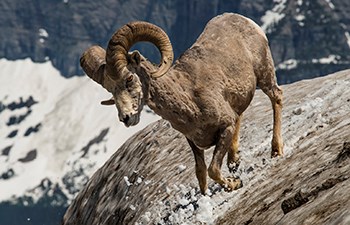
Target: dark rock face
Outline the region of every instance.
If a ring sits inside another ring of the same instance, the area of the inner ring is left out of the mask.
[[[156,24],[163,28],[169,35],[174,47],[176,58],[192,45],[208,21],[215,16],[224,12],[235,12],[240,13],[251,18],[260,25],[264,25],[263,16],[271,13],[277,13],[283,17],[266,28],[272,51],[277,67],[278,76],[280,83],[286,83],[306,78],[319,76],[350,67],[350,57],[347,53],[350,47],[350,25],[350,3],[346,0],[333,0],[329,2],[322,0],[311,1],[305,0],[301,4],[296,1],[250,0],[228,1],[221,0],[209,1],[191,1],[183,0],[171,1],[141,0],[119,1],[107,0],[100,1],[86,0],[63,1],[51,0],[46,1],[12,0],[3,0],[0,4],[0,26],[2,31],[0,35],[0,58],[16,59],[29,57],[38,62],[49,60],[61,71],[64,76],[70,76],[83,73],[79,65],[79,57],[84,50],[91,45],[98,44],[105,47],[112,34],[122,25],[133,20],[145,20]],[[149,45],[138,46],[145,56],[156,61],[158,56],[157,50]],[[325,63],[322,58],[334,57],[333,61]]]
[[[41,123],[39,123],[33,127],[32,126],[27,129],[24,135],[25,136],[29,136],[30,134],[38,132],[41,126]]]
[[[13,111],[17,109],[25,108],[27,109],[25,113],[21,115],[17,115],[11,116],[6,124],[8,126],[17,125],[15,124],[20,124],[26,117],[32,113],[32,111],[31,107],[37,103],[39,103],[38,102],[34,100],[32,96],[30,96],[25,100],[24,101],[22,97],[20,97],[19,102],[13,102],[6,105],[1,102],[0,103],[0,113],[6,109]],[[15,130],[8,135],[9,138],[13,137],[17,135],[17,130]]]
[[[26,163],[34,160],[37,156],[37,150],[35,149],[30,151],[29,151],[25,157],[19,159],[17,160],[23,163]]]
[[[227,194],[217,185],[209,180],[209,196],[201,196],[195,176],[193,155],[183,135],[171,128],[168,122],[161,120],[152,124],[129,139],[93,176],[69,207],[63,219],[63,224],[179,224],[184,223],[195,224],[199,223],[220,224],[267,224],[304,224],[348,224],[350,220],[350,200],[349,196],[350,184],[350,155],[349,150],[350,128],[350,96],[350,71],[348,70],[324,77],[283,86],[285,98],[284,102],[282,130],[285,144],[285,157],[270,160],[270,144],[272,131],[270,101],[261,91],[257,92],[251,105],[245,113],[242,124],[240,145],[241,163],[238,170],[231,176],[239,176],[244,184],[242,188]],[[206,161],[211,159],[212,149],[206,152]],[[230,173],[223,165],[224,174]]]
[[[350,16],[344,14],[344,9],[350,9],[350,2],[337,0],[330,4],[325,1],[304,1],[300,4],[296,1],[289,1],[284,11],[285,16],[278,25],[274,27],[269,35],[270,43],[277,68],[277,73],[280,80],[284,83],[288,83],[307,78],[311,78],[327,74],[344,69],[349,68],[349,58],[348,53],[350,46],[349,38],[347,36],[350,29],[349,23]],[[278,66],[281,63],[290,59],[295,59],[297,64],[296,68],[283,69]],[[326,58],[330,59],[334,56],[334,60],[327,62]]]
[[[85,157],[87,154],[89,150],[92,145],[97,143],[97,144],[101,142],[102,140],[103,142],[104,137],[108,134],[109,128],[105,128],[107,129],[102,130],[98,136],[94,138],[90,141],[89,142],[87,145],[82,148],[82,151],[83,153],[81,157]]]

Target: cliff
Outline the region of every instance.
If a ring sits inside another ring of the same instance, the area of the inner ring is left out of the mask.
[[[194,170],[194,158],[184,137],[163,120],[157,121],[136,134],[127,141],[115,153],[91,178],[72,203],[65,214],[62,224],[183,224],[313,224],[348,224],[350,220],[350,200],[348,196],[350,189],[350,113],[350,71],[346,70],[320,78],[302,81],[283,86],[284,94],[283,124],[282,129],[285,145],[285,157],[274,159],[270,159],[270,143],[272,132],[272,112],[269,100],[259,89],[251,105],[245,113],[241,129],[240,151],[242,161],[238,171],[234,174],[243,180],[243,188],[227,193],[211,181],[209,185],[209,195],[203,197],[199,192]],[[212,150],[207,150],[205,159],[210,160]],[[224,174],[228,175],[228,169],[223,165]]]

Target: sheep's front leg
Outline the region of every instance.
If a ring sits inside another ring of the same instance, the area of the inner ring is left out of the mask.
[[[281,124],[282,104],[282,100],[283,96],[282,91],[277,85],[275,86],[274,86],[269,94],[270,99],[272,104],[273,112],[273,132],[272,145],[272,149],[271,156],[274,157],[279,156],[283,156],[283,140],[281,134]]]
[[[204,156],[204,151],[198,148],[193,142],[188,139],[187,140],[194,154],[195,160],[195,168],[196,174],[199,184],[201,193],[202,193],[204,196],[207,189],[207,169]]]
[[[239,188],[243,185],[239,179],[231,178],[226,178],[222,176],[221,169],[223,159],[228,149],[232,147],[232,139],[234,131],[234,129],[231,125],[230,127],[228,127],[221,133],[220,138],[216,146],[214,151],[212,160],[208,170],[209,177],[211,178],[225,188],[226,191],[231,191]]]
[[[235,128],[233,136],[232,141],[231,147],[228,149],[227,160],[227,166],[230,172],[234,172],[237,170],[240,163],[239,150],[238,151],[239,145],[239,138],[240,124],[242,116],[241,114],[237,119],[235,124]]]

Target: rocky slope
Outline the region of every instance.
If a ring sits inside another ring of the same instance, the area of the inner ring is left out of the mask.
[[[15,59],[31,57],[35,62],[41,62],[49,60],[67,77],[79,74],[83,74],[79,66],[79,56],[89,45],[98,44],[105,47],[112,33],[122,25],[132,20],[145,20],[161,26],[169,35],[174,47],[176,57],[183,53],[196,39],[203,29],[206,23],[213,17],[224,12],[237,12],[249,17],[261,25],[268,35],[277,70],[279,83],[287,83],[305,78],[315,77],[350,67],[350,57],[348,53],[350,48],[350,4],[348,0],[300,0],[296,1],[286,0],[244,0],[234,1],[216,0],[212,1],[182,0],[173,1],[169,0],[162,1],[154,0],[105,0],[101,1],[87,0],[53,0],[41,1],[19,0],[3,0],[0,4],[0,25],[1,31],[0,58]],[[148,45],[140,45],[140,49],[148,58],[157,59],[157,51]]]
[[[170,126],[168,122],[161,120],[152,124],[129,139],[92,177],[67,210],[62,224],[237,224],[348,224],[350,220],[350,202],[348,195],[350,188],[350,103],[350,69],[321,78],[303,81],[284,86],[283,135],[285,142],[285,157],[274,159],[270,159],[270,149],[272,112],[269,100],[261,91],[257,92],[251,105],[245,114],[241,130],[241,153],[242,161],[238,171],[234,174],[242,179],[244,187],[228,194],[212,182],[209,185],[209,194],[205,196],[200,195],[194,171],[194,160],[190,149],[184,137]],[[211,156],[211,149],[206,155],[208,161]],[[229,175],[228,170],[223,166],[224,174]]]

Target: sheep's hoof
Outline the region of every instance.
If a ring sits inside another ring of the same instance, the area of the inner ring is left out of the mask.
[[[274,140],[272,141],[272,145],[271,158],[274,158],[279,156],[283,156],[283,144],[282,142],[278,142]]]
[[[234,173],[237,172],[238,169],[240,164],[240,160],[236,160],[238,161],[227,162],[227,166],[229,170],[230,173]]]
[[[208,186],[206,185],[202,186],[200,186],[200,191],[202,195],[206,195],[206,190],[207,192]]]
[[[279,156],[283,156],[283,150],[275,149],[273,148],[271,152],[271,158],[274,158]]]
[[[234,190],[236,190],[244,186],[243,185],[243,184],[241,180],[237,178],[226,178],[226,182],[227,181],[225,185],[224,184],[224,189],[226,192],[230,192]]]

